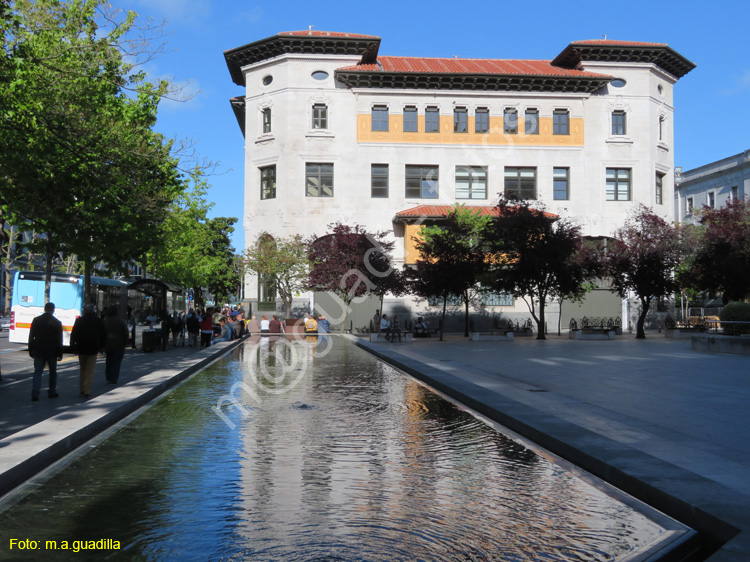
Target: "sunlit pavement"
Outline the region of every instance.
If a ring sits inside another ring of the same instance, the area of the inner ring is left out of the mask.
[[[358,339],[358,344],[515,431],[675,517],[728,539],[735,533],[727,523],[743,531],[712,557],[710,561],[750,561],[750,386],[750,356],[702,353],[691,350],[690,340],[667,340],[663,334],[649,333],[644,341],[627,334],[612,341],[578,341],[552,335],[544,342],[532,338],[517,338],[513,341],[469,341],[461,336],[448,335],[443,343],[434,338],[399,344],[375,343]]]

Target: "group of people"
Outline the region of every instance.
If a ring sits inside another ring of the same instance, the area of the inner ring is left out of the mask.
[[[83,314],[76,319],[71,332],[70,341],[71,350],[79,357],[79,388],[81,397],[85,399],[91,398],[96,360],[99,353],[104,352],[106,357],[105,372],[107,384],[113,386],[117,384],[124,353],[129,340],[129,330],[126,322],[118,313],[117,307],[107,308],[105,320],[99,317],[94,304],[89,303],[83,306]],[[58,397],[57,386],[57,362],[63,358],[63,331],[62,324],[54,315],[55,307],[54,303],[46,303],[43,314],[33,319],[29,335],[28,351],[34,362],[31,401],[39,401],[41,390],[42,374],[46,364],[49,370],[48,398]]]
[[[372,330],[380,333],[384,335],[387,341],[395,342],[397,338],[401,343],[402,328],[400,316],[395,314],[389,319],[386,313],[381,315],[379,308],[377,309],[372,320]],[[422,317],[418,317],[415,323],[411,327],[405,326],[406,330],[413,333],[414,337],[429,337],[429,324]]]
[[[316,317],[310,314],[305,314],[304,320],[305,332],[306,335],[311,335],[323,333],[330,333],[331,328],[330,323],[324,315],[320,314]]]

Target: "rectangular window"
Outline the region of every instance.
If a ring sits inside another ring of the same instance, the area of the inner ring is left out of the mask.
[[[439,133],[439,124],[440,120],[439,115],[439,109],[435,107],[428,107],[425,111],[425,132],[430,133]]]
[[[553,135],[569,135],[569,114],[568,110],[560,109],[556,109],[553,113]]]
[[[486,306],[514,306],[514,298],[512,294],[504,291],[497,292],[493,291],[482,292],[481,299],[482,304]]]
[[[713,192],[708,192],[707,196],[708,194],[707,204],[709,208],[714,209],[715,207],[716,202],[715,197],[715,192],[711,191]]]
[[[458,166],[456,169],[456,199],[487,199],[487,169],[484,167],[478,167]]]
[[[389,112],[388,107],[384,106],[373,106],[372,111],[372,131],[389,131]]]
[[[612,135],[626,135],[626,115],[625,111],[617,110],[612,113]]]
[[[475,111],[475,132],[481,134],[489,132],[489,110],[485,108],[480,108]]]
[[[416,107],[405,107],[403,111],[403,132],[418,132],[418,115]]]
[[[730,192],[729,197],[730,201],[737,201],[738,199],[738,192],[739,194],[738,186],[733,186],[730,188]]]
[[[658,126],[658,140],[663,142],[664,138],[664,125],[665,119],[664,115],[659,117]]]
[[[262,111],[262,130],[263,134],[271,133],[271,108],[264,108]]]
[[[627,168],[606,168],[606,201],[627,201],[631,200],[631,169]]]
[[[539,114],[537,109],[527,109],[525,113],[525,134],[539,134]]]
[[[656,174],[656,182],[655,189],[656,187],[655,200],[656,204],[663,204],[663,178],[666,175],[658,172]]]
[[[530,167],[506,167],[504,179],[504,194],[507,199],[535,200],[537,198],[536,191],[536,168]]]
[[[327,110],[327,106],[324,104],[313,104],[312,125],[312,129],[328,129],[327,123],[328,119]]]
[[[276,165],[260,168],[260,188],[261,186],[260,194],[262,200],[269,199],[274,199],[276,196]]]
[[[468,113],[466,108],[454,108],[454,133],[468,133]]]
[[[569,200],[569,168],[553,168],[553,200]]]
[[[686,200],[686,210],[687,214],[692,214],[694,210],[694,201],[693,197],[688,197]]]
[[[371,198],[387,198],[389,194],[389,166],[386,164],[371,164]]]
[[[438,197],[438,166],[429,166],[407,165],[405,171],[405,196],[411,198],[417,198],[434,199]]]
[[[513,108],[506,108],[503,115],[504,131],[505,134],[518,134],[517,110]]]
[[[333,163],[306,163],[306,196],[311,197],[333,197]]]

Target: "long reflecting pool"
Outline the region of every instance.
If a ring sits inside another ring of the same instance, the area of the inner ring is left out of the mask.
[[[21,497],[6,501],[0,514],[0,551],[6,559],[64,560],[381,561],[599,561],[632,559],[674,532],[667,530],[658,515],[640,513],[605,488],[568,472],[550,458],[501,433],[343,339],[249,343],[186,382],[135,419]],[[8,550],[11,538],[40,540],[37,551]],[[72,551],[76,541],[107,541],[92,545],[109,549]]]

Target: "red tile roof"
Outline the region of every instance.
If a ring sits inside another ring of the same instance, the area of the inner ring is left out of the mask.
[[[645,46],[664,47],[668,45],[664,43],[638,42],[626,41],[608,40],[604,39],[605,40],[591,40],[575,41],[570,44],[575,45],[589,45],[612,46]]]
[[[356,65],[343,68],[339,70],[370,71],[376,71],[404,73],[457,74],[485,74],[539,76],[558,76],[577,77],[582,76],[609,77],[606,75],[571,69],[562,68],[551,65],[550,61],[537,60],[468,59],[383,56],[378,57],[379,65]]]
[[[314,30],[304,30],[298,31],[281,32],[277,34],[280,36],[299,36],[322,37],[340,37],[363,38],[368,38],[380,40],[381,38],[377,36],[340,32],[334,32]]]
[[[455,210],[455,206],[441,205],[422,205],[397,212],[395,217],[446,217],[451,211]],[[481,206],[461,205],[461,208],[477,213],[482,216],[500,216],[498,207],[494,206]],[[545,211],[545,215],[551,217],[556,217],[558,216]]]

